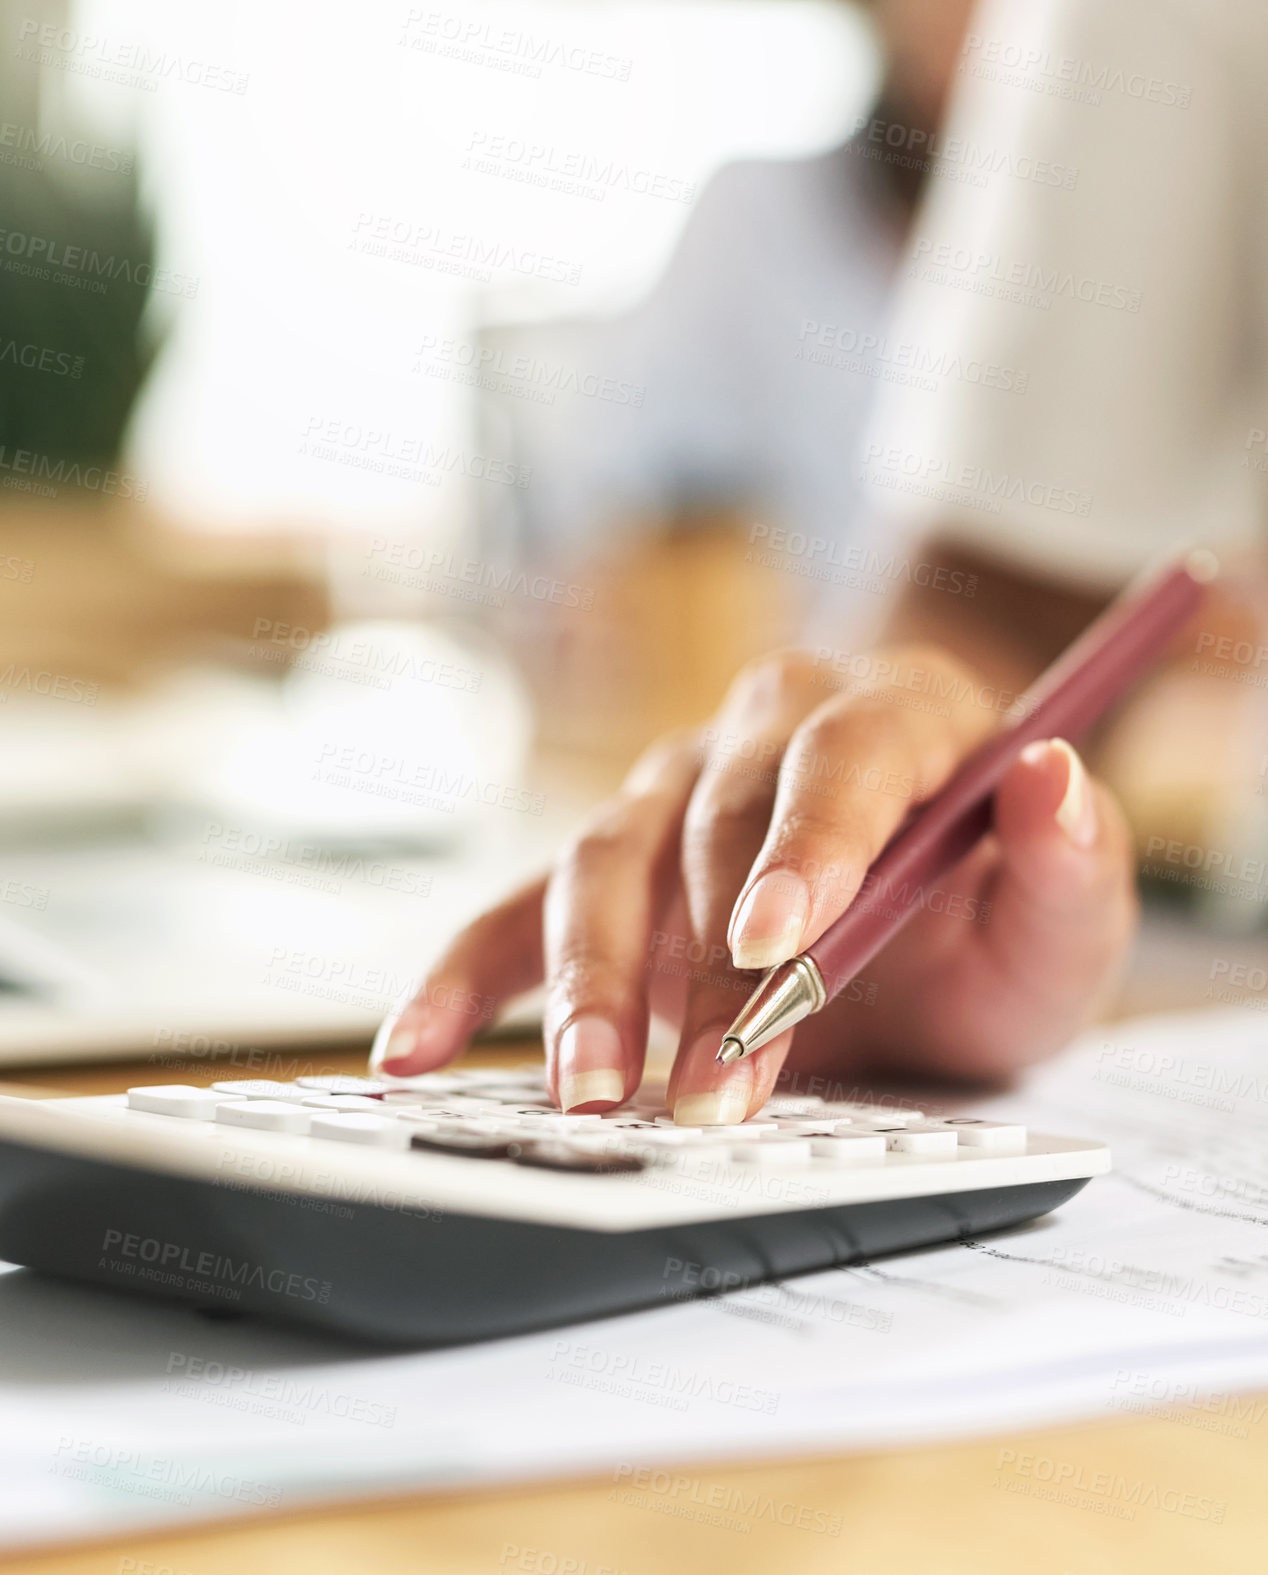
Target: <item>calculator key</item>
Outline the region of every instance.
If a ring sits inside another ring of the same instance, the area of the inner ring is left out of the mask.
[[[634,1153],[603,1153],[567,1142],[546,1140],[526,1143],[520,1152],[512,1157],[521,1165],[582,1174],[611,1174],[639,1172],[646,1168],[644,1159]]]
[[[213,1089],[225,1097],[239,1099],[301,1102],[311,1091],[293,1083],[264,1079],[222,1080],[213,1084]]]
[[[818,1114],[826,1116],[830,1115],[859,1124],[895,1126],[908,1125],[925,1119],[925,1113],[919,1110],[851,1102],[825,1102]]]
[[[455,1111],[469,1111],[474,1113],[493,1108],[502,1109],[495,1102],[478,1099],[455,1093],[433,1096],[425,1096],[420,1100],[416,1092],[392,1092],[384,1095],[382,1102],[385,1106],[405,1106],[417,1104],[436,1104]]]
[[[873,1132],[890,1133],[924,1125],[923,1119],[907,1121],[900,1118],[888,1117],[866,1118],[855,1117],[850,1119],[849,1125],[846,1130],[862,1132]]]
[[[466,1090],[456,1079],[441,1076],[437,1082],[432,1082],[432,1074],[425,1074],[415,1078],[390,1078],[384,1075],[385,1088],[382,1097],[387,1100],[394,1096],[410,1096],[420,1099],[454,1096],[461,1097]]]
[[[813,1136],[809,1138],[812,1156],[835,1164],[850,1165],[877,1163],[883,1161],[886,1151],[886,1141],[883,1135],[859,1134]]]
[[[946,1125],[956,1130],[959,1144],[963,1146],[990,1149],[1023,1149],[1027,1142],[1027,1128],[1021,1124],[1000,1123],[970,1118],[947,1118]]]
[[[472,1114],[444,1105],[432,1105],[404,1104],[387,1106],[382,1113],[405,1119],[425,1119],[450,1122],[463,1120]]]
[[[402,1128],[411,1138],[415,1135],[430,1135],[439,1134],[460,1135],[469,1135],[451,1124],[432,1122],[417,1122],[415,1123],[401,1123]],[[507,1135],[501,1133],[483,1134],[491,1138],[501,1138]]]
[[[385,1079],[390,1089],[400,1088],[415,1090],[448,1093],[460,1093],[467,1085],[461,1076],[450,1073],[423,1073],[415,1077],[398,1079],[394,1078]]]
[[[213,1090],[186,1085],[151,1085],[127,1090],[128,1109],[197,1120],[213,1120],[218,1105],[225,1101],[226,1096]]]
[[[502,1135],[522,1146],[532,1143],[567,1141],[559,1131],[544,1125],[526,1125],[503,1129]]]
[[[441,1123],[439,1129],[447,1131],[458,1131],[506,1139],[510,1141],[522,1141],[537,1135],[550,1136],[555,1135],[546,1128],[528,1128],[491,1119],[477,1118],[465,1118],[460,1121]],[[436,1123],[422,1123],[435,1129]]]
[[[958,1136],[955,1130],[941,1126],[913,1127],[891,1129],[884,1133],[887,1149],[891,1152],[917,1155],[928,1158],[954,1157],[958,1146]]]
[[[470,1118],[460,1113],[433,1107],[398,1107],[384,1113],[390,1118],[406,1124],[412,1124],[458,1128],[466,1124]]]
[[[741,1123],[726,1124],[711,1126],[701,1129],[671,1128],[680,1132],[695,1131],[703,1131],[704,1136],[722,1140],[753,1141],[779,1136],[780,1130],[775,1121],[767,1121],[755,1118]]]
[[[389,1117],[364,1113],[330,1114],[313,1112],[310,1129],[312,1137],[405,1150],[410,1145],[411,1133],[408,1127]]]
[[[822,1111],[824,1101],[816,1096],[792,1096],[775,1094],[768,1099],[763,1107],[763,1114],[771,1117],[786,1116],[792,1117],[816,1115]]]
[[[756,1165],[764,1168],[808,1164],[812,1155],[810,1140],[789,1134],[784,1142],[773,1138],[747,1142],[731,1143],[730,1156],[735,1163]]]
[[[758,1116],[740,1123],[710,1126],[706,1128],[678,1125],[671,1115],[655,1118],[655,1126],[682,1132],[699,1133],[703,1131],[718,1133],[745,1135],[756,1137],[780,1130],[776,1120]]]
[[[331,1112],[338,1111],[352,1113],[356,1112],[374,1114],[381,1117],[385,1115],[384,1106],[380,1100],[358,1095],[337,1095],[314,1093],[304,1098],[301,1103],[304,1108]]]
[[[359,1095],[363,1096],[380,1095],[386,1091],[389,1085],[381,1080],[347,1075],[302,1076],[295,1080],[297,1085],[314,1093],[324,1093],[334,1095]]]
[[[758,1142],[764,1134],[748,1133],[743,1125],[732,1124],[725,1126],[701,1128],[697,1129],[672,1127],[658,1128],[648,1132],[631,1133],[630,1136],[646,1142],[658,1151],[698,1150],[713,1145],[728,1149],[732,1141],[747,1142]]]
[[[301,1134],[308,1132],[314,1112],[293,1101],[277,1101],[261,1099],[222,1102],[216,1109],[215,1118],[219,1123],[265,1130]]]

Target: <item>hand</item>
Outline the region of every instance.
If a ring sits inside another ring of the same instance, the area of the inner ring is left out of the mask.
[[[740,1121],[763,1105],[792,1049],[791,1068],[840,1080],[879,1067],[993,1079],[1058,1048],[1088,1019],[1127,953],[1136,913],[1130,836],[1117,805],[1064,740],[1029,745],[997,789],[994,832],[924,895],[919,910],[858,980],[823,1011],[747,1058],[724,1068],[714,1061],[722,1036],[764,970],[810,945],[849,906],[873,860],[914,804],[936,792],[962,759],[1001,723],[999,692],[940,650],[910,647],[876,654],[846,687],[808,652],[779,652],[743,670],[711,725],[657,742],[563,852],[552,872],[477,919],[459,934],[407,1007],[380,1030],[370,1064],[393,1075],[413,1075],[450,1062],[504,1001],[544,980],[548,1085],[563,1109],[608,1110],[635,1092],[642,1074],[649,1010],[665,1015],[681,1033],[669,1097],[679,1123],[713,1125]]]

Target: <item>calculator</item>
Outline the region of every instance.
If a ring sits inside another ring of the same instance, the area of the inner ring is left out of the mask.
[[[626,1105],[605,1114],[563,1114],[550,1103],[539,1063],[515,1069],[449,1070],[405,1080],[335,1076],[138,1087],[113,1096],[36,1099],[0,1097],[0,1258],[55,1275],[182,1301],[223,1316],[250,1315],[392,1345],[428,1346],[477,1341],[656,1306],[1012,1227],[1057,1207],[1110,1165],[1109,1150],[1095,1141],[1038,1135],[1017,1124],[968,1118],[934,1119],[919,1109],[776,1093],[756,1117],[734,1127],[675,1126],[660,1088],[646,1086]]]

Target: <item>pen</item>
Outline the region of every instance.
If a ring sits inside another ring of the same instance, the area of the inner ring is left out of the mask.
[[[1014,704],[1014,720],[966,759],[940,791],[913,812],[876,857],[849,908],[799,955],[768,970],[721,1042],[716,1059],[726,1065],[747,1056],[827,1004],[913,915],[922,885],[945,874],[991,829],[993,793],[1024,748],[1033,741],[1083,733],[1159,656],[1202,599],[1219,566],[1211,553],[1197,549],[1118,597]]]

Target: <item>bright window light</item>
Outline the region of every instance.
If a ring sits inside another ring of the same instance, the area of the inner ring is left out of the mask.
[[[192,293],[156,292],[150,308],[164,344],[132,425],[130,467],[149,481],[151,500],[171,519],[204,529],[461,529],[464,482],[491,457],[475,454],[469,390],[413,372],[424,336],[462,335],[490,320],[606,313],[629,305],[657,276],[690,215],[692,195],[728,160],[809,155],[839,143],[871,92],[876,61],[858,14],[833,0],[500,0],[270,6],[239,0],[188,8],[144,0],[81,0],[69,26],[85,40],[77,55],[109,69],[63,73],[76,113],[117,135],[136,134],[146,202],[157,224],[158,264]]]

